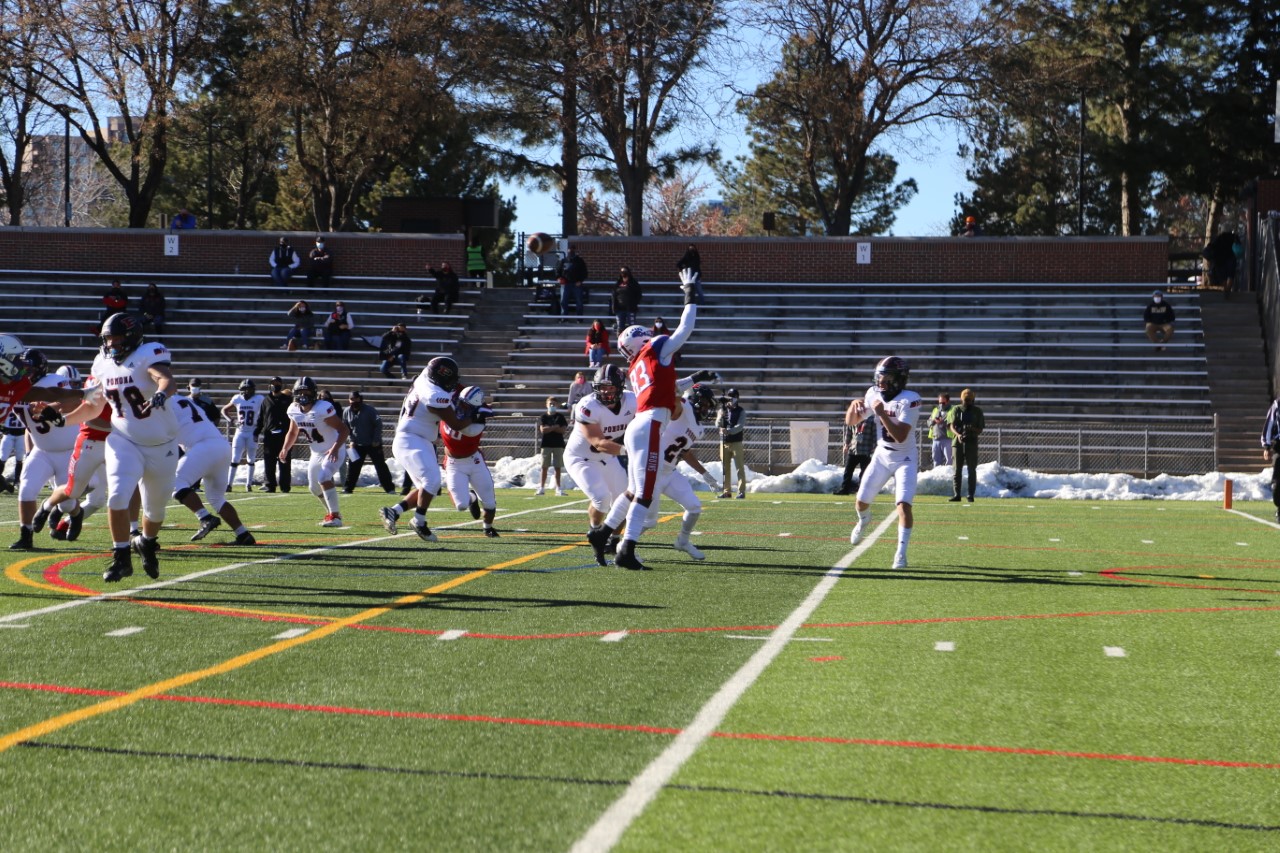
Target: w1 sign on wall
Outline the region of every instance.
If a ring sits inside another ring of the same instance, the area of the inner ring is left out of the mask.
[[[871,243],[858,243],[856,246],[856,263],[862,265],[871,263]]]

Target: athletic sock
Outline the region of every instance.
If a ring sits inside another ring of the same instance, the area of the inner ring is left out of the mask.
[[[322,495],[322,499],[331,514],[336,516],[340,515],[339,508],[338,497],[336,487],[324,489]]]
[[[680,536],[687,539],[692,532],[700,516],[700,512],[696,513],[686,511],[683,516]]]

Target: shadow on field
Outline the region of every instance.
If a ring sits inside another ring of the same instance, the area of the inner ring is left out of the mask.
[[[893,569],[885,565],[856,565],[845,569],[840,576],[841,581],[863,580],[920,581],[939,581],[968,583],[1023,584],[1073,587],[1093,587],[1130,590],[1137,588],[1158,589],[1144,584],[1126,584],[1115,581],[1093,580],[1083,577],[1064,577],[1062,570],[1008,569],[958,565],[948,566],[911,567],[905,569]],[[700,572],[739,576],[761,575],[807,577],[816,579],[831,572],[831,566],[764,566],[713,564],[710,559],[705,563],[697,564]]]

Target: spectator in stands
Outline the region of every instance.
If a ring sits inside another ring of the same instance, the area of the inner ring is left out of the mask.
[[[595,369],[602,365],[610,353],[609,346],[609,333],[601,320],[595,320],[586,334],[584,351],[588,356],[590,368]]]
[[[948,426],[947,418],[952,406],[949,393],[939,392],[937,404],[933,409],[929,418],[929,434],[932,444],[932,459],[934,467],[953,464],[953,450]]]
[[[877,438],[874,423],[869,420],[865,420],[854,426],[844,425],[843,448],[845,463],[841,485],[834,494],[840,495],[855,494],[856,486],[860,482],[875,450]],[[857,469],[858,483],[854,484],[853,475],[855,467]]]
[[[286,314],[293,323],[293,326],[286,338],[286,343],[280,347],[294,352],[298,347],[297,341],[301,340],[301,345],[303,349],[311,348],[315,327],[316,319],[314,313],[305,300],[298,300]]]
[[[383,447],[383,423],[379,414],[372,406],[365,404],[360,390],[353,390],[349,396],[349,405],[341,416],[350,431],[350,446],[347,456],[347,472],[343,492],[350,495],[356,486],[365,461],[372,462],[381,487],[388,494],[395,494],[394,481],[386,463]]]
[[[321,287],[329,287],[332,281],[333,263],[333,257],[331,252],[327,247],[326,242],[323,236],[317,236],[314,247],[309,253],[309,267],[307,275],[307,285],[312,286],[318,281]]]
[[[1229,299],[1233,288],[1237,265],[1237,259],[1234,248],[1237,238],[1235,232],[1223,230],[1203,249],[1201,254],[1206,260],[1208,281],[1211,286],[1223,288],[1224,297]]]
[[[700,255],[695,245],[689,244],[685,252],[677,263],[677,270],[688,270],[691,275],[694,284],[696,297],[701,301],[702,295],[701,276],[702,272]]]
[[[567,419],[558,409],[555,397],[547,397],[546,402],[546,411],[539,419],[539,447],[542,459],[540,481],[535,494],[539,496],[545,494],[545,480],[549,469],[554,469],[556,496],[564,496],[561,479],[563,464],[563,453],[566,442],[566,437],[569,427]],[[584,376],[579,372],[578,377]]]
[[[1272,465],[1270,484],[1273,504],[1276,508],[1276,520],[1280,523],[1280,397],[1277,397],[1271,405],[1265,417],[1261,438],[1264,461]]]
[[[592,386],[588,383],[584,372],[579,371],[575,375],[575,377],[569,388],[566,405],[569,413],[569,417],[572,418],[578,402],[588,394],[592,392]]]
[[[280,456],[290,421],[287,413],[292,401],[291,389],[285,388],[283,377],[275,376],[271,381],[266,403],[263,409],[262,432],[262,449],[264,461],[264,490],[274,493],[278,483],[281,493],[288,493],[291,489],[291,460],[281,460]]]
[[[197,219],[187,208],[183,207],[177,212],[171,221],[170,230],[192,230],[198,227]]]
[[[973,237],[980,236],[982,232],[974,216],[966,216],[964,222],[964,227],[959,236],[964,237]]]
[[[287,285],[293,273],[300,265],[300,258],[285,238],[281,237],[269,256],[269,261],[272,279],[275,284],[282,287]]]
[[[974,501],[976,490],[976,471],[978,455],[978,439],[985,426],[984,414],[975,402],[975,393],[970,389],[964,389],[960,394],[961,404],[953,407],[948,415],[948,425],[952,439],[954,456],[953,495],[950,502],[959,502],[961,498],[963,470],[967,467],[969,480],[967,493],[970,504]]]
[[[720,436],[720,459],[722,467],[723,490],[719,498],[730,498],[733,479],[733,470],[736,464],[738,485],[737,498],[744,500],[747,482],[744,444],[745,430],[745,411],[739,404],[739,392],[731,387],[720,400],[721,407],[717,415],[716,423]]]
[[[1175,313],[1171,305],[1166,302],[1162,291],[1157,289],[1152,294],[1151,299],[1144,311],[1144,320],[1146,335],[1151,342],[1157,345],[1157,351],[1162,351],[1166,348],[1162,346],[1171,339],[1174,329]]]
[[[431,314],[444,313],[448,314],[459,296],[460,288],[459,276],[452,269],[450,263],[442,262],[439,269],[429,265],[426,270],[435,277],[436,283],[435,290],[429,301]],[[443,312],[439,311],[442,303],[444,307]],[[419,302],[425,301],[420,297]]]
[[[95,337],[100,333],[102,324],[110,317],[117,313],[128,311],[128,297],[121,285],[119,279],[113,279],[108,290],[103,293],[102,298],[104,309],[99,318],[97,326],[92,330]]]
[[[156,283],[149,283],[146,291],[141,299],[141,312],[145,331],[159,335],[164,335],[165,315],[165,296],[159,292]]]
[[[379,349],[382,360],[379,371],[388,378],[392,378],[390,367],[392,363],[398,364],[400,371],[400,378],[408,379],[407,359],[411,352],[412,343],[404,323],[397,323],[386,333],[382,336]]]
[[[629,267],[622,267],[611,297],[612,306],[611,310],[615,317],[614,333],[616,335],[629,326],[635,324],[635,316],[641,300],[642,292],[641,285],[634,277]]]
[[[192,403],[198,406],[203,415],[217,427],[224,419],[222,412],[203,387],[201,378],[192,378],[189,382],[188,397]]]
[[[355,326],[354,318],[347,310],[343,302],[336,301],[333,310],[325,321],[323,327],[324,344],[326,349],[333,350],[346,350],[350,347],[351,336]]]
[[[566,316],[575,313],[580,316],[584,314],[584,304],[587,298],[586,281],[588,274],[587,266],[584,260],[577,254],[575,246],[570,245],[565,256],[560,262],[556,271],[561,287],[561,313]],[[571,306],[575,309],[571,313]]]

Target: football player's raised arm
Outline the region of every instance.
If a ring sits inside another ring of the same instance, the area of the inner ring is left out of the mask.
[[[684,307],[678,326],[668,338],[659,355],[659,361],[665,365],[671,364],[676,353],[690,337],[696,323],[697,305],[690,303]]]

